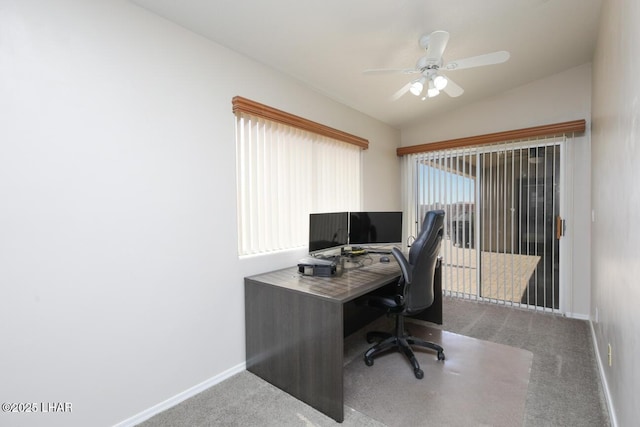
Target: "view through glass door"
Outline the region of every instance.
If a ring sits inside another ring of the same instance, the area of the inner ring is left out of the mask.
[[[560,212],[560,168],[561,140],[557,138],[552,140],[532,141],[494,146],[424,153],[417,156],[415,168],[417,181],[416,208],[417,223],[421,224],[425,212],[432,209],[445,209],[445,236],[442,247],[443,267],[443,289],[447,294],[482,300],[554,310],[559,310],[559,241],[556,235],[556,221]]]

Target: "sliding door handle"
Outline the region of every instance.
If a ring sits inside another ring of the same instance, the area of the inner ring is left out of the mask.
[[[563,235],[564,237],[565,231],[565,220],[561,218],[562,217],[558,215],[557,217],[556,215],[556,240],[560,240]]]

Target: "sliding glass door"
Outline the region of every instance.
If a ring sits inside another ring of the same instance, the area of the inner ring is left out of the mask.
[[[474,148],[439,151],[415,155],[404,165],[410,168],[415,192],[410,198],[414,211],[408,216],[414,221],[416,235],[426,211],[434,209],[444,209],[446,214],[445,237],[442,245],[443,269],[443,291],[451,295],[500,303],[527,306],[555,311],[559,309],[559,243],[556,226],[560,211],[561,146],[563,139],[555,138]]]

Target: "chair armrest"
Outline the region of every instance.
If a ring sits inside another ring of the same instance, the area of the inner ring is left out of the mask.
[[[411,284],[411,278],[411,269],[409,264],[403,253],[397,248],[393,246],[392,251],[393,255],[396,259],[401,269],[402,273],[405,283]]]

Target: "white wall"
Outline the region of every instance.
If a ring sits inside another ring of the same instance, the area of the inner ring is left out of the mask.
[[[599,357],[601,361],[615,425],[624,426],[637,425],[640,414],[640,370],[638,366],[640,351],[640,313],[638,309],[640,298],[640,105],[640,29],[640,3],[635,0],[604,0],[597,49],[594,57],[592,163],[592,198],[595,220],[592,225],[593,259],[591,266],[593,289],[591,310]],[[612,364],[608,364],[608,344],[612,345]]]
[[[560,73],[444,114],[424,120],[402,129],[402,146],[412,145],[496,132],[580,119],[586,119],[588,124],[590,119],[591,75],[591,64],[585,64]]]
[[[590,214],[590,138],[591,64],[585,64],[501,94],[497,96],[413,125],[402,129],[401,145],[406,146],[543,125],[581,119],[587,120],[587,129],[584,135],[577,135],[567,147],[567,180],[573,183],[573,190],[569,193],[564,216],[568,218],[565,242],[570,242],[570,246],[563,250],[562,254],[573,259],[566,273],[567,285],[562,289],[561,308],[568,316],[587,318],[590,310],[590,278],[588,269],[583,268],[589,263],[590,234],[589,230]]]
[[[0,414],[0,425],[97,426],[115,424],[201,383],[239,368],[244,362],[243,276],[292,263],[299,257],[295,252],[240,262],[236,254],[235,151],[231,97],[241,95],[369,139],[371,148],[364,154],[364,208],[400,209],[399,194],[384,190],[400,188],[398,158],[388,155],[399,143],[399,132],[305,88],[301,84],[204,39],[123,0],[105,2],[80,0],[0,0],[0,319],[0,402],[72,402],[72,414]]]

